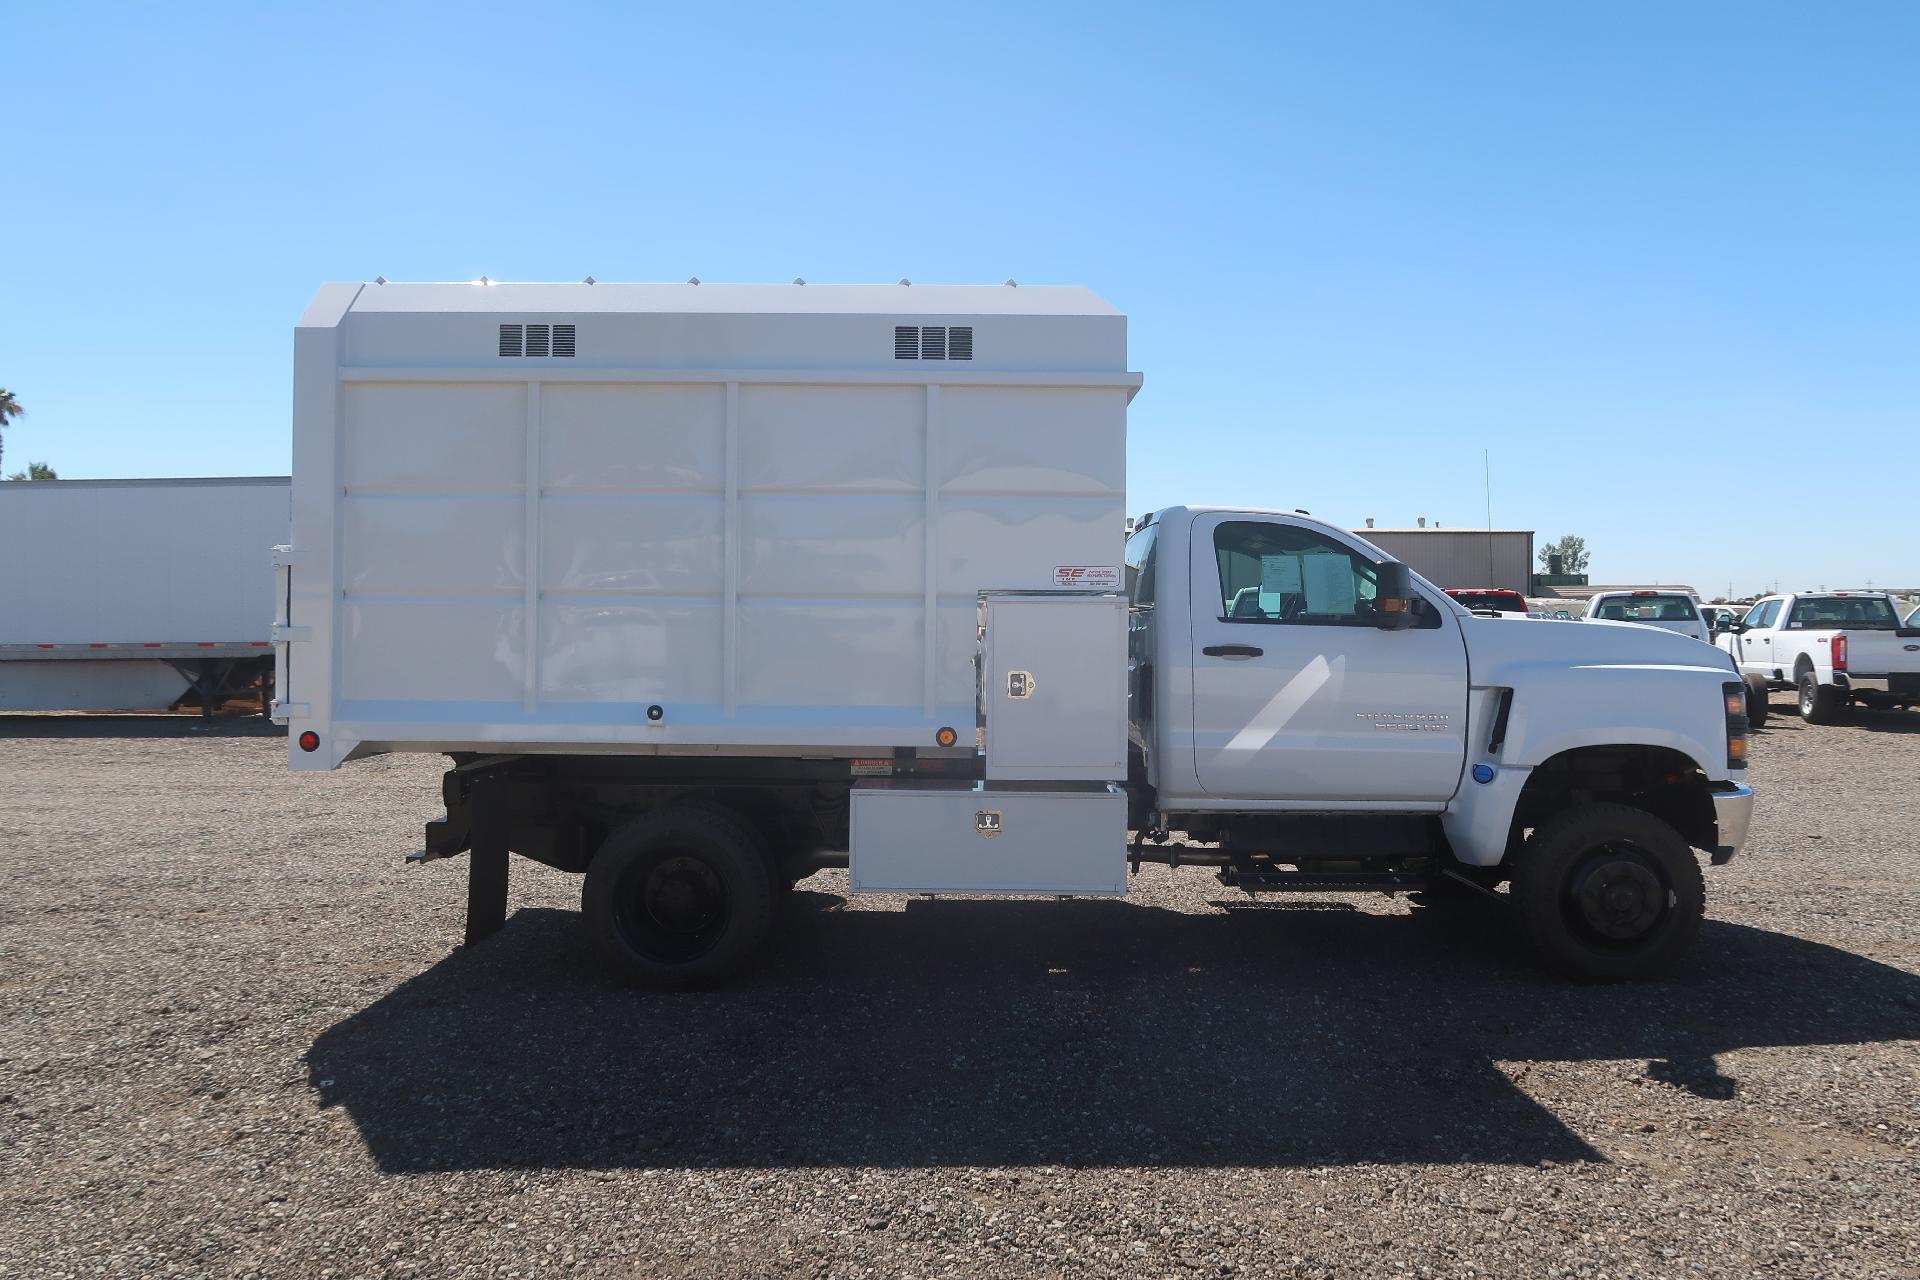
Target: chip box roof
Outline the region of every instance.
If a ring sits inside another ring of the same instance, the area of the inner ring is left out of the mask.
[[[357,292],[348,309],[357,312],[549,313],[860,314],[926,315],[933,316],[1037,315],[1121,316],[1121,312],[1084,286],[1036,285],[574,283],[451,282],[447,283],[368,282],[323,287],[323,294],[340,286]]]

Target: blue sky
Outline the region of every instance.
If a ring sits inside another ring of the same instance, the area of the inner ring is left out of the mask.
[[[67,476],[278,473],[287,469],[291,326],[317,283],[333,278],[709,280],[1084,282],[1131,314],[1132,365],[1147,376],[1131,417],[1130,510],[1188,501],[1303,507],[1346,523],[1484,525],[1481,449],[1491,449],[1495,524],[1588,538],[1596,581],[1682,580],[1706,589],[1920,583],[1920,81],[1920,5],[1416,4],[1288,6],[236,6],[8,6],[0,25],[7,61],[6,199],[0,206],[0,379],[30,411],[6,436],[7,469],[45,458]]]

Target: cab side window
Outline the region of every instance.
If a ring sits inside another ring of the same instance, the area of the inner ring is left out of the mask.
[[[1294,525],[1253,521],[1228,521],[1216,527],[1214,539],[1222,621],[1254,623],[1335,626],[1374,626],[1378,575],[1373,562],[1317,532]],[[1415,597],[1416,627],[1439,627],[1438,613],[1422,599]]]
[[[1766,628],[1772,626],[1782,603],[1778,598],[1760,602],[1753,606],[1744,620],[1744,625],[1750,628]]]

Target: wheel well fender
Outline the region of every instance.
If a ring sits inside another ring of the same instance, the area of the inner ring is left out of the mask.
[[[1616,803],[1643,810],[1667,822],[1693,846],[1707,849],[1715,842],[1716,818],[1710,781],[1698,762],[1677,749],[1640,744],[1582,746],[1555,754],[1531,772],[1516,804],[1509,839],[1509,853],[1518,848],[1526,832],[1567,808],[1588,803]]]

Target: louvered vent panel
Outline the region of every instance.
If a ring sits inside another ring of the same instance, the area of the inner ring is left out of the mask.
[[[947,330],[948,340],[947,358],[951,360],[971,360],[973,351],[973,326],[952,326]]]
[[[526,356],[531,357],[547,357],[549,353],[549,340],[550,326],[543,324],[527,324],[526,329]]]
[[[895,326],[895,347],[894,355],[896,359],[912,360],[919,358],[919,332],[917,326]]]
[[[552,333],[552,355],[556,358],[571,358],[575,357],[576,341],[576,326],[572,324],[555,324]]]
[[[944,360],[946,356],[947,329],[943,326],[921,326],[920,358],[924,360]]]
[[[499,328],[498,355],[502,357],[520,357],[522,353],[522,324],[501,324]]]

